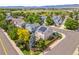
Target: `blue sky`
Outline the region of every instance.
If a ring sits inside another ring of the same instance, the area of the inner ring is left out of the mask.
[[[0,0],[0,6],[38,6],[51,5],[57,5],[70,4],[79,4],[79,0]]]

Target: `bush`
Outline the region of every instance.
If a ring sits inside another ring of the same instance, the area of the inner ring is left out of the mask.
[[[49,25],[53,25],[54,23],[54,22],[49,15],[46,20],[46,25],[48,26]]]
[[[17,46],[21,49],[25,48],[24,43],[25,42],[21,39],[19,39],[15,41]]]
[[[29,42],[25,42],[23,39],[19,39],[15,41],[17,46],[22,50],[29,50],[27,51],[31,50],[29,48]]]
[[[45,47],[45,41],[43,39],[39,39],[41,40],[37,41],[36,46],[38,48],[41,50],[43,50]]]
[[[54,32],[53,35],[54,38],[61,38],[62,37],[60,33],[56,32]]]
[[[71,19],[73,18],[68,18],[65,23],[66,24],[64,24],[66,28],[71,30],[75,30],[79,28],[79,23],[75,20]]]

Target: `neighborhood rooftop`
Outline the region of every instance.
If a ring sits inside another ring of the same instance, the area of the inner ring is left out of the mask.
[[[48,28],[44,27],[41,27],[39,30],[39,31],[43,32]]]

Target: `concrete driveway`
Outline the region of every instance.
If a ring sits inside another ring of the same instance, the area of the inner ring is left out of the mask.
[[[43,54],[46,55],[72,55],[77,46],[78,44],[79,46],[79,32],[72,31],[60,29],[58,29],[54,27],[52,27],[52,29],[58,32],[60,32],[66,35],[66,37],[57,45],[52,49],[50,50],[52,51],[48,51],[50,52]]]

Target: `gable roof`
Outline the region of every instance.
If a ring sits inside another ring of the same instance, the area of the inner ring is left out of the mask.
[[[41,16],[41,20],[45,20],[47,17],[48,16]]]
[[[52,17],[56,25],[57,24],[61,24],[62,23],[62,19],[61,16],[54,16]]]
[[[12,20],[14,18],[11,16],[6,16],[6,20]]]
[[[48,29],[45,27],[40,27],[39,30],[40,32],[44,32]]]
[[[40,32],[43,33],[49,28],[46,26],[40,26],[37,30],[36,32]]]
[[[34,24],[26,24],[25,27],[27,29],[31,32],[34,32],[39,26],[40,25]]]

